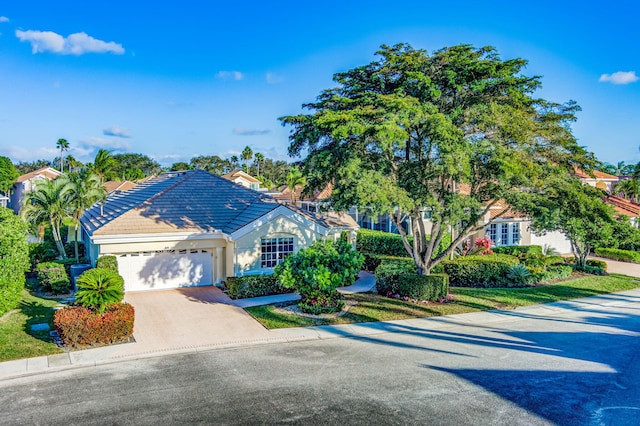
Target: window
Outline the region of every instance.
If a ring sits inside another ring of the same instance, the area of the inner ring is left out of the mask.
[[[512,245],[519,245],[521,238],[520,223],[502,223],[498,224],[494,223],[485,229],[485,236],[489,238],[492,242],[492,247]]]
[[[512,226],[512,245],[518,245],[520,241],[521,237],[520,232],[520,223],[514,223]]]
[[[497,245],[497,224],[494,223],[490,225],[488,229],[488,236],[491,241],[493,245]]]
[[[261,239],[261,268],[272,268],[281,262],[284,258],[293,253],[293,238],[274,238],[270,239]]]
[[[501,225],[501,237],[499,243],[497,241],[496,244],[497,245],[509,245],[509,225],[508,223],[504,223],[502,224]]]

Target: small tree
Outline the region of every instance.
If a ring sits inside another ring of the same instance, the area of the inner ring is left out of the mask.
[[[8,208],[0,207],[0,316],[4,315],[8,311],[16,307],[20,300],[25,281],[25,273],[29,267],[29,252],[26,239],[27,225],[16,215]]]
[[[286,178],[287,183],[287,187],[289,188],[291,195],[291,200],[294,205],[296,201],[295,194],[296,188],[299,186],[304,187],[306,180],[301,171],[298,168],[294,167],[290,169],[290,170]]]
[[[124,280],[118,273],[111,270],[99,268],[95,268],[86,271],[77,279],[76,284],[77,289],[76,294],[76,302],[81,305],[91,309],[100,314],[104,313],[109,306],[119,303],[124,299]]]
[[[334,312],[340,310],[344,305],[341,294],[337,291],[338,287],[352,284],[361,268],[364,261],[364,257],[352,249],[348,243],[340,241],[336,243],[329,241],[317,241],[312,245],[287,258],[275,268],[275,272],[281,285],[286,288],[294,289],[301,294],[301,300],[298,305],[305,312],[316,314],[326,312]]]
[[[7,194],[10,192],[16,180],[19,175],[18,171],[9,158],[0,155],[0,192]]]

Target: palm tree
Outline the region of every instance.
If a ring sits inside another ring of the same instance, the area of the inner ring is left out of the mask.
[[[70,172],[78,172],[79,169],[83,167],[83,163],[77,160],[71,155],[67,155],[65,161]]]
[[[98,175],[101,183],[104,183],[105,178],[109,178],[112,174],[117,162],[111,155],[111,151],[104,149],[99,149],[95,157],[94,162],[90,170],[94,173]]]
[[[233,169],[239,168],[238,167],[238,163],[239,161],[238,156],[234,155],[232,155],[229,159],[229,160],[231,164]]]
[[[637,203],[640,197],[640,182],[636,179],[626,179],[620,181],[615,185],[614,189],[614,193],[619,193],[623,194],[625,198]]]
[[[59,177],[70,185],[70,208],[71,216],[74,221],[74,246],[76,263],[79,258],[78,247],[78,232],[80,220],[85,211],[95,203],[99,201],[103,201],[106,197],[106,190],[97,174],[83,172],[81,173],[73,173]]]
[[[260,163],[264,161],[264,155],[260,153],[256,153],[255,156],[256,163],[257,167],[257,176],[259,179],[260,175]]]
[[[296,201],[295,198],[295,193],[296,187],[301,186],[303,187],[306,184],[306,180],[301,171],[296,167],[292,167],[289,172],[286,178],[287,186],[291,193],[291,200],[294,205]]]
[[[69,144],[67,140],[63,138],[59,138],[56,143],[56,149],[57,147],[60,151],[60,171],[64,173],[63,163],[64,165],[64,159],[63,152],[69,150]]]
[[[70,216],[71,212],[71,188],[69,182],[64,179],[57,179],[55,180],[46,180],[36,183],[35,188],[25,194],[23,205],[21,210],[21,214],[24,220],[36,226],[40,226],[48,222],[51,226],[53,237],[60,256],[62,258],[66,257],[60,231],[64,219]]]
[[[247,145],[243,150],[241,156],[245,163],[244,166],[245,172],[248,172],[248,163],[253,157],[253,152],[251,148]]]

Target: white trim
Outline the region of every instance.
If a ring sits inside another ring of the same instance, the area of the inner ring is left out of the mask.
[[[328,235],[329,228],[327,228],[293,211],[285,206],[281,205],[262,216],[230,234],[230,238],[235,241],[258,228],[265,223],[273,220],[280,216],[284,216],[295,221],[296,222],[310,228],[314,231],[325,236]]]
[[[229,240],[229,236],[223,233],[216,231],[217,232],[197,233],[166,233],[144,234],[125,234],[98,236],[93,235],[89,237],[93,244],[99,244],[138,243],[143,242],[174,241],[197,240],[222,239]]]

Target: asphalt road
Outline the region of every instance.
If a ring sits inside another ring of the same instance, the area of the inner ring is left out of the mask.
[[[604,303],[584,304],[577,310],[555,312],[543,310],[505,313],[505,320],[484,324],[448,324],[428,329],[399,324],[395,332],[363,337],[287,343],[150,358],[0,381],[0,424],[224,424],[343,424],[526,425],[549,424],[578,425],[640,425],[640,296],[609,295]]]

